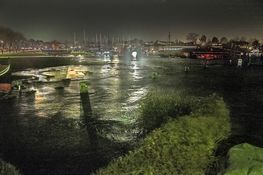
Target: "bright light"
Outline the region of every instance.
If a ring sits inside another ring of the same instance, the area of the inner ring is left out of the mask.
[[[137,52],[135,51],[133,52],[132,53],[133,58],[137,58]]]

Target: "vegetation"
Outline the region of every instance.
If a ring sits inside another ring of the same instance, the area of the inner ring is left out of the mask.
[[[88,93],[88,87],[89,83],[87,82],[80,82],[80,93]]]
[[[20,175],[20,172],[12,165],[3,161],[0,159],[0,175]]]
[[[109,174],[156,174],[160,175],[164,174],[197,175],[205,174],[206,170],[217,158],[212,154],[217,147],[217,143],[227,138],[230,132],[229,112],[223,100],[213,95],[206,98],[199,98],[187,97],[174,92],[170,93],[162,93],[158,92],[149,94],[147,98],[143,102],[141,106],[141,120],[147,132],[157,127],[161,126],[150,133],[135,150],[130,152],[125,156],[119,158],[112,162],[104,169],[100,170],[96,173],[100,175]]]
[[[150,92],[147,96],[142,102],[140,108],[141,112],[140,123],[142,124],[143,132],[147,133],[151,131],[156,128],[160,127],[163,123],[167,122],[170,117],[176,117],[185,115],[189,115],[193,109],[196,99],[186,96],[182,93],[178,92],[169,92],[171,91],[164,92],[158,91],[160,92]]]
[[[207,38],[206,35],[202,35],[200,39],[200,40],[202,43],[206,43],[207,42]]]
[[[223,37],[220,39],[220,43],[223,44],[227,44],[228,40],[226,37]]]
[[[252,42],[252,46],[255,47],[259,47],[260,45],[259,41],[256,39]]]
[[[28,56],[26,57],[31,56],[46,56],[46,54],[42,52],[38,51],[34,52],[23,52],[19,51],[21,52],[5,52],[2,54],[0,54],[0,58],[6,58],[19,57],[23,57]]]
[[[212,39],[212,43],[217,44],[219,43],[219,41],[217,37],[213,37]]]
[[[159,74],[158,72],[153,72],[151,76],[151,79],[154,80],[158,79],[160,75]]]
[[[79,55],[88,57],[92,57],[95,55],[93,53],[85,51],[72,51],[71,54],[75,56],[79,56]]]
[[[25,40],[25,38],[21,33],[13,31],[12,29],[5,27],[1,27],[0,25],[0,47],[3,52],[4,47],[5,48],[9,49],[8,50],[12,49],[14,50],[18,50],[20,46],[21,42]]]
[[[188,33],[186,37],[186,39],[190,42],[196,43],[196,42],[198,38],[199,34],[195,33]]]
[[[229,161],[228,159],[229,166],[227,170],[224,174],[225,175],[246,175],[250,174],[257,175],[261,175],[263,171],[263,149],[258,147],[256,147],[246,143],[242,144],[240,144],[235,146],[230,149],[228,153],[229,155]]]

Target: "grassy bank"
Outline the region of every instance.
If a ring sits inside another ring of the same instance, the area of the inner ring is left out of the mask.
[[[80,56],[78,55],[89,57],[91,57],[95,56],[93,53],[85,51],[72,51],[71,54],[75,56]]]
[[[5,52],[2,54],[0,54],[0,58],[10,58],[19,57],[34,56],[46,56],[46,54],[42,52]]]
[[[105,174],[156,174],[160,175],[164,174],[197,175],[205,174],[206,169],[214,162],[216,158],[214,154],[219,142],[227,138],[230,132],[229,112],[223,100],[213,95],[206,98],[199,98],[189,97],[172,92],[155,92],[149,94],[143,102],[141,106],[141,114],[140,118],[144,132],[149,133],[134,151],[129,152],[128,154],[113,161],[105,168],[98,171],[97,174],[101,175]]]
[[[20,172],[12,165],[3,161],[0,159],[0,175],[20,175]]]

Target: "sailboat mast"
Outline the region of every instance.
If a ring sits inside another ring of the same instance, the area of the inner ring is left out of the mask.
[[[83,31],[83,38],[84,46],[86,46],[86,33],[84,29]]]

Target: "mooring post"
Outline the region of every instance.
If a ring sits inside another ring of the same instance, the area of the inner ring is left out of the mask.
[[[88,85],[89,85],[88,82],[80,82],[80,93],[81,103],[82,111],[81,111],[84,118],[86,124],[90,121],[92,120],[92,112],[90,100],[89,96]]]
[[[97,136],[95,122],[94,118],[92,116],[92,112],[90,100],[89,95],[88,87],[89,83],[87,82],[80,82],[80,89],[81,107],[81,117],[83,117],[84,123],[87,129],[88,134],[89,136],[90,148],[94,150],[95,149],[97,149]]]

